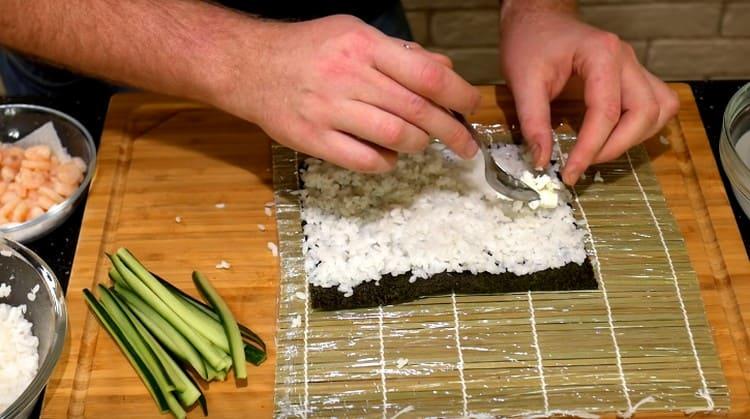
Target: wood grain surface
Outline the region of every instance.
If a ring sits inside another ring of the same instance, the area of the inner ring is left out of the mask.
[[[249,367],[248,386],[237,388],[232,377],[207,389],[210,417],[270,417],[273,410],[274,370],[274,334],[276,327],[278,284],[278,260],[267,250],[267,242],[277,240],[274,219],[264,214],[264,204],[273,198],[270,167],[270,140],[259,128],[205,106],[166,97],[144,94],[127,94],[114,96],[99,149],[99,167],[91,187],[67,295],[71,328],[64,353],[48,387],[42,414],[44,418],[159,417],[153,401],[118,349],[89,314],[80,291],[107,280],[108,263],[103,253],[126,245],[152,269],[195,295],[189,273],[196,268],[210,276],[241,322],[256,330],[269,345],[269,360],[260,367]],[[678,119],[663,132],[677,152],[654,137],[646,145],[666,198],[686,240],[691,261],[700,281],[704,304],[731,393],[730,417],[750,416],[747,322],[750,316],[750,267],[689,87],[675,83],[683,104]],[[477,122],[514,121],[512,98],[504,87],[483,86],[484,106],[474,118]],[[570,95],[552,105],[555,120],[565,119],[575,126],[582,113],[582,103]],[[221,271],[214,266],[225,259],[232,267]],[[199,417],[199,411],[191,411],[190,416]]]

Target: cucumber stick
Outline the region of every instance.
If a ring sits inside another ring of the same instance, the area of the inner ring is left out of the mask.
[[[166,350],[159,344],[132,311],[121,298],[109,290],[120,309],[131,323],[133,327],[145,344],[151,351],[156,359],[164,370],[165,374],[173,385],[175,391],[182,392],[186,390],[184,382],[174,378],[178,376],[173,369],[173,365],[174,361],[167,355],[166,357],[170,359],[172,363],[165,361]]]
[[[222,327],[220,324],[205,314],[190,311],[182,300],[176,297],[153,276],[127,249],[121,248],[116,252],[116,256],[159,298],[180,316],[186,320],[201,334],[226,353],[230,352],[229,343]]]
[[[198,290],[211,305],[219,316],[228,341],[233,362],[235,379],[247,379],[247,371],[244,350],[244,345],[238,325],[228,306],[205,276],[195,270],[192,276],[195,284]]]
[[[201,394],[177,363],[166,351],[155,338],[139,320],[130,308],[118,298],[118,302],[139,333],[152,350],[163,367],[174,386],[180,400],[183,406],[188,407],[193,405],[197,401]]]
[[[244,344],[244,351],[246,361],[258,366],[267,359],[267,355],[265,351],[265,344],[255,333],[244,327],[238,324]],[[185,295],[175,292],[176,296],[186,302],[186,307],[192,311],[205,313],[218,322],[220,317],[209,308],[198,301],[193,299],[189,295]],[[255,345],[260,346],[260,348],[256,347]],[[167,287],[171,290],[173,288]]]
[[[171,413],[178,419],[182,419],[186,418],[186,413],[183,407],[173,393],[175,387],[170,377],[167,376],[166,369],[164,365],[160,363],[158,357],[136,328],[137,320],[134,324],[125,311],[124,304],[118,300],[116,296],[103,286],[99,285],[98,287],[101,293],[101,303],[117,323],[122,325],[126,336],[130,341],[135,343],[135,348],[143,347],[146,354],[144,357],[147,365],[154,364],[152,371],[153,371]],[[164,377],[163,383],[157,378],[161,375],[165,376]]]
[[[219,371],[216,370],[206,363],[204,367],[206,371],[207,381],[213,381],[219,378]]]
[[[199,310],[207,315],[217,322],[220,322],[218,315],[207,305],[178,288],[165,279],[153,273],[151,273],[156,279],[174,294],[185,302],[188,307],[193,311]],[[244,341],[258,346],[260,350],[256,348],[251,348],[257,352],[266,352],[266,346],[263,340],[254,332],[241,324],[238,324]]]
[[[159,387],[165,394],[175,389],[173,384],[166,375],[164,370],[149,347],[136,330],[134,326],[108,289],[99,284],[98,287],[101,304],[118,327],[123,333],[153,375]]]
[[[113,284],[122,286],[123,287],[128,288],[127,284],[124,279],[117,270],[116,268],[112,267],[109,272],[109,276],[113,283]]]
[[[128,306],[154,336],[168,349],[179,358],[185,362],[191,365],[201,378],[208,380],[204,362],[200,355],[195,349],[170,323],[165,320],[153,309],[132,291],[120,289],[116,284],[115,289],[118,296],[122,297]]]
[[[193,323],[190,317],[187,317],[172,310],[175,305],[166,303],[162,300],[127,267],[117,254],[111,256],[112,263],[130,288],[145,301],[189,341],[202,356],[209,363],[216,369],[223,369],[231,364],[231,360],[226,353],[218,349],[207,339],[196,331],[188,322]]]
[[[115,323],[107,313],[102,305],[98,302],[93,294],[88,289],[84,289],[83,292],[85,300],[90,309],[121,350],[132,366],[144,384],[156,403],[158,408],[161,413],[167,412],[169,408],[163,394],[159,389],[152,374],[138,355],[132,346]]]

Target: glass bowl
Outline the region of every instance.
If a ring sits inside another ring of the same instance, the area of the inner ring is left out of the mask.
[[[16,242],[0,238],[0,283],[8,283],[12,288],[11,294],[5,298],[0,298],[0,302],[14,306],[25,304],[27,309],[24,317],[33,324],[31,333],[38,338],[39,344],[38,348],[39,362],[36,376],[16,400],[4,411],[0,412],[0,419],[11,418],[27,418],[33,409],[42,390],[46,385],[60,357],[66,337],[67,329],[67,311],[62,289],[54,274],[42,259],[26,247]],[[32,302],[27,295],[36,284],[40,286]]]
[[[78,121],[66,114],[56,110],[42,106],[26,104],[5,104],[0,106],[0,142],[7,143],[16,142],[44,124],[51,121],[60,138],[62,145],[72,157],[80,157],[86,163],[87,169],[82,182],[74,193],[63,201],[50,208],[46,213],[23,223],[8,226],[0,228],[0,234],[12,240],[24,243],[37,239],[53,230],[66,220],[80,202],[91,181],[95,169],[96,159],[96,150],[94,142],[88,130]]]
[[[719,149],[722,165],[732,186],[735,196],[746,215],[750,218],[750,82],[735,93],[730,100],[724,113]]]

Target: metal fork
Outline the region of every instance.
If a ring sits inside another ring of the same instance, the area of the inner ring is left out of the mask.
[[[508,173],[498,164],[492,156],[486,143],[482,140],[480,135],[461,113],[451,110],[452,115],[469,131],[472,137],[478,145],[484,157],[484,167],[485,177],[489,185],[500,194],[509,198],[520,201],[528,202],[541,199],[539,194],[519,180]]]

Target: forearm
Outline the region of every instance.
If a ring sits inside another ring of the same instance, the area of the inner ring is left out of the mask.
[[[211,102],[230,88],[239,70],[226,51],[230,48],[241,48],[246,55],[262,54],[265,28],[267,24],[204,2],[185,0],[80,0],[69,2],[57,0],[0,0],[0,44],[83,73],[139,88]],[[243,68],[243,77],[252,77],[252,68]]]

